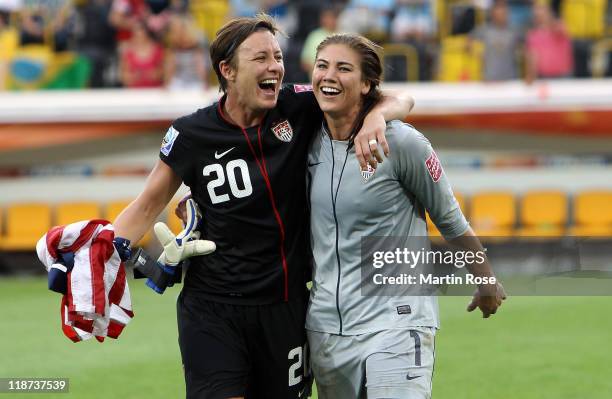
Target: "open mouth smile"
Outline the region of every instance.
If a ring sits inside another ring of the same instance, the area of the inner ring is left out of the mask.
[[[333,87],[325,86],[321,86],[320,90],[323,94],[324,96],[328,96],[332,97],[336,96],[341,93],[341,90],[338,89]]]
[[[267,94],[273,94],[275,91],[276,87],[278,83],[278,79],[274,78],[270,78],[259,81],[258,85],[260,89],[264,91]]]

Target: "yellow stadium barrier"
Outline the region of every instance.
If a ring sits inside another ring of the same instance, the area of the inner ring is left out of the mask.
[[[483,192],[476,194],[471,198],[470,217],[471,225],[478,236],[483,237],[508,237],[514,235],[514,226],[516,218],[516,211],[514,193],[505,191],[497,192]]]
[[[8,206],[6,210],[6,234],[0,241],[0,249],[10,251],[23,251],[34,250],[37,242],[51,227],[51,208],[48,204],[36,203],[25,203],[23,204],[16,204]]]
[[[101,218],[101,213],[99,204],[95,202],[69,202],[58,204],[55,209],[55,225],[65,225],[79,221],[86,220],[97,219]]]
[[[565,234],[568,217],[568,202],[566,192],[552,191],[534,191],[526,193],[521,199],[520,204],[520,213],[519,224],[521,225],[518,234],[525,237],[559,237]]]
[[[441,46],[438,79],[442,81],[450,82],[465,81],[477,81],[482,80],[482,56],[484,49],[484,45],[479,41],[470,41],[466,35],[448,36],[442,40]]]
[[[563,0],[561,8],[561,15],[571,37],[581,39],[589,39],[600,38],[604,36],[606,28],[606,14],[607,0]]]
[[[570,229],[571,235],[578,236],[612,237],[612,191],[596,190],[578,193],[574,199],[574,227]]]

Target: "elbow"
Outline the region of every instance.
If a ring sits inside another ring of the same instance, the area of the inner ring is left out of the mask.
[[[415,105],[415,101],[414,97],[410,96],[409,95],[406,99],[406,105],[409,112],[411,112],[413,109]]]
[[[399,106],[402,110],[402,113],[406,115],[406,116],[411,112],[414,107],[415,103],[415,100],[413,96],[407,93],[402,93],[396,97],[396,101]]]

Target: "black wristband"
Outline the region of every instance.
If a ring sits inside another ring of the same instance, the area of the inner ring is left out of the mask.
[[[167,269],[163,267],[155,260],[150,257],[142,248],[138,248],[136,252],[128,263],[134,265],[133,274],[135,279],[147,278],[147,285],[158,293],[163,293],[167,287],[171,287],[176,283],[180,283],[182,278],[182,269],[180,264],[173,268],[173,274],[170,274]]]
[[[131,244],[130,240],[120,237],[116,237],[113,239],[113,243],[119,254],[121,261],[125,262],[130,259],[132,254],[132,250],[130,244]]]

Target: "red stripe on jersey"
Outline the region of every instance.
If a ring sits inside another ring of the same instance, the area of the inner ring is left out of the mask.
[[[279,212],[277,208],[274,194],[267,170],[261,137],[261,123],[258,127],[257,135],[261,156],[261,161],[259,158],[251,142],[245,129],[240,126],[238,126],[226,118],[220,101],[218,104],[218,109],[221,116],[229,123],[235,126],[239,127],[244,136],[250,150],[264,179],[275,217],[278,224],[281,236],[280,252],[284,277],[284,299],[286,303],[289,299],[288,288],[288,266],[284,250],[285,234],[285,230],[283,222]]]
[[[281,216],[277,208],[272,186],[270,181],[265,162],[265,158],[263,154],[263,148],[261,144],[261,125],[258,126],[258,139],[260,147],[261,157],[262,155],[261,162],[258,157],[245,129],[241,128],[241,130],[248,144],[250,150],[255,159],[266,184],[267,189],[275,217],[278,224],[281,236],[280,251],[284,276],[284,300],[288,302],[288,267],[284,251],[285,231]]]
[[[270,180],[269,179],[269,175],[267,170],[267,166],[265,158],[263,151],[263,147],[261,139],[261,124],[258,128],[258,142],[260,150],[261,156],[261,161],[263,165],[263,170],[265,171],[265,175],[266,183],[269,184],[271,199],[273,205],[274,211],[277,215],[277,219],[278,219],[281,232],[281,236],[283,243],[285,239],[285,234],[284,225],[282,222],[280,215],[277,210],[275,205],[276,203],[274,194],[272,189]],[[243,133],[246,134],[246,132]],[[250,145],[250,140],[249,143]]]

